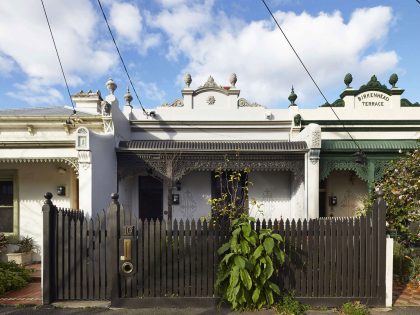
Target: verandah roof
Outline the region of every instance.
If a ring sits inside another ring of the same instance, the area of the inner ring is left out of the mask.
[[[359,149],[366,151],[376,151],[403,150],[412,150],[420,148],[420,142],[416,140],[356,140],[359,147],[357,147],[354,141],[350,140],[322,140],[322,151],[355,151]]]
[[[210,141],[172,140],[134,140],[130,141],[121,141],[119,144],[119,151],[146,151],[183,152],[187,151],[210,152],[233,152],[237,151],[242,152],[251,152],[255,153],[260,152],[300,152],[308,150],[306,142],[302,141],[291,142],[285,141]]]

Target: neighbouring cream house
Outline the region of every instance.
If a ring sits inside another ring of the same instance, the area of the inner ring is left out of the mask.
[[[330,108],[323,106],[313,109],[301,109],[296,102],[297,96],[292,89],[289,108],[270,108],[240,97],[236,75],[232,75],[227,85],[220,85],[211,77],[196,89],[191,88],[192,76],[186,75],[181,98],[144,111],[131,106],[132,97],[128,91],[125,96],[125,104],[120,106],[114,92],[117,86],[111,79],[105,84],[110,93],[104,100],[99,92],[79,92],[72,97],[76,105],[76,115],[70,108],[52,108],[0,110],[0,231],[15,234],[33,236],[39,244],[42,236],[41,211],[44,192],[51,191],[54,195],[53,201],[57,206],[81,209],[92,215],[108,206],[110,193],[118,191],[122,205],[140,218],[153,219],[198,218],[212,214],[208,199],[217,196],[221,188],[213,173],[221,166],[227,175],[232,170],[241,171],[249,167],[249,198],[258,202],[265,217],[278,218],[314,218],[320,216],[351,216],[375,181],[381,177],[386,161],[398,157],[400,151],[417,148],[420,135],[420,105],[401,98],[403,90],[396,87],[397,77],[393,75],[390,79],[391,88],[383,85],[373,76],[369,82],[358,89],[350,88],[351,76],[347,75],[345,81],[347,87]],[[256,211],[250,206],[251,213]]]

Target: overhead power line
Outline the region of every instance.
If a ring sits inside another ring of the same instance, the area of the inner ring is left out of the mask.
[[[126,66],[122,56],[118,47],[115,39],[107,19],[101,3],[100,0],[97,0],[98,3],[105,21],[114,44],[121,61],[122,64],[131,86],[140,105],[144,113],[148,116],[150,115],[144,108],[136,90],[134,86]]]
[[[73,109],[73,114],[76,114],[75,106],[74,105],[69,88],[67,80],[65,74],[62,64],[59,54],[54,37],[52,31],[49,21],[47,13],[43,0],[41,0],[41,2],[45,16],[49,29],[52,40],[55,50],[59,63],[61,70],[65,83],[70,101]]]
[[[307,68],[297,52],[290,41],[278,22],[271,10],[268,6],[265,0],[261,0],[265,6],[271,16],[284,37],[296,56],[301,64],[321,95],[324,99],[329,108],[330,108],[338,120],[341,122],[344,129],[355,144],[357,147],[359,152],[363,152],[362,151],[359,145],[355,140],[350,133],[346,128],[344,124],[339,117],[324,94]],[[420,1],[420,0],[416,0],[416,1]]]

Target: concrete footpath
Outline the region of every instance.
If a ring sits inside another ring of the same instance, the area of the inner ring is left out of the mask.
[[[137,314],[144,315],[209,315],[215,314],[226,315],[249,315],[253,314],[264,315],[273,315],[278,313],[272,310],[267,310],[256,312],[243,312],[241,313],[235,312],[225,309],[218,310],[214,309],[209,309],[187,308],[183,309],[169,308],[132,309],[116,309],[104,307],[90,307],[87,305],[81,308],[64,308],[48,306],[49,307],[39,306],[34,307],[14,306],[6,306],[0,307],[0,314],[11,314],[15,315],[34,314],[71,314],[75,315],[82,314],[87,314],[126,315],[133,315]],[[371,309],[371,315],[389,315],[394,314],[403,315],[420,314],[420,307],[395,307],[392,309]],[[305,313],[309,315],[338,314],[338,312],[331,310],[316,311],[312,310]]]

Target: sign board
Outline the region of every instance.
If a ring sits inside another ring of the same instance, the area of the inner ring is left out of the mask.
[[[359,94],[355,96],[355,107],[358,108],[379,108],[390,107],[391,105],[391,96],[385,93],[378,91],[367,91]]]

